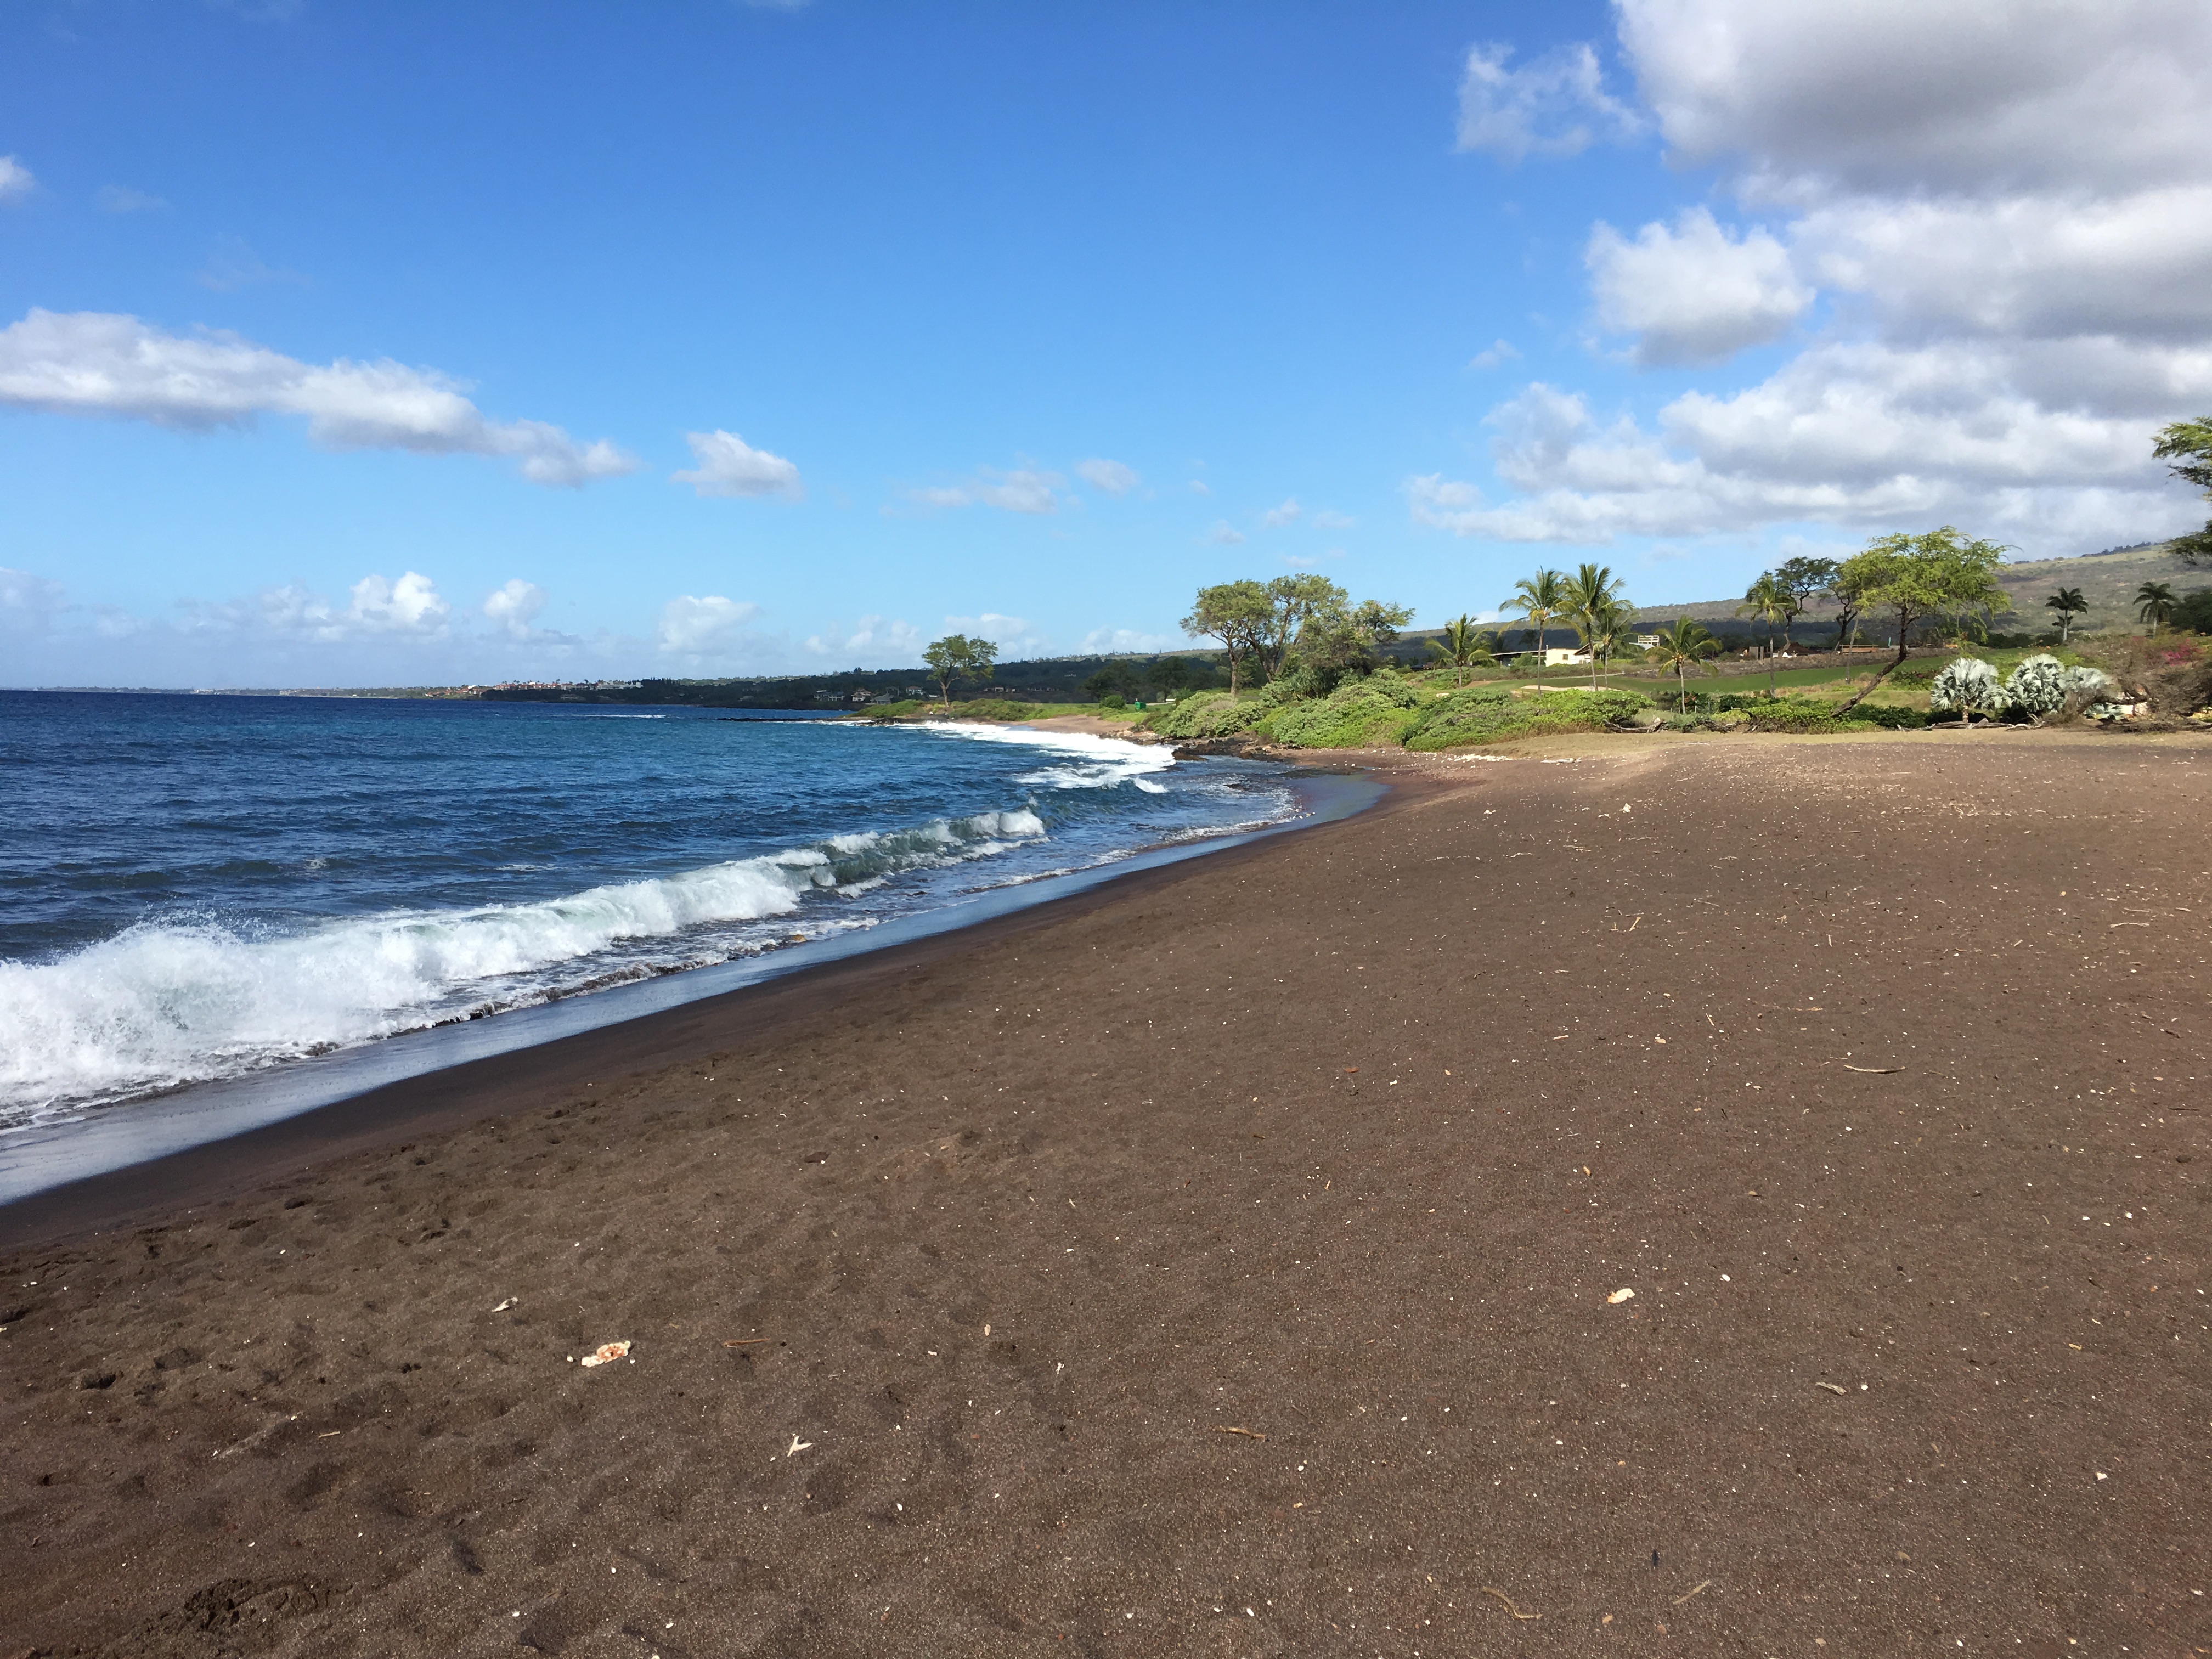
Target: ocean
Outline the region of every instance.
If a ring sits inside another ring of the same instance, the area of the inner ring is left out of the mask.
[[[190,1085],[248,1076],[413,1032],[866,931],[1159,848],[1265,828],[1299,811],[1285,769],[1225,758],[1178,762],[1162,747],[973,724],[882,726],[685,708],[177,694],[0,693],[0,1136],[111,1113]]]

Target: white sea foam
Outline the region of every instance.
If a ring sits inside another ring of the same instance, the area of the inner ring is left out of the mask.
[[[1035,729],[964,722],[933,722],[918,729],[948,736],[1035,748],[1061,757],[1058,763],[1017,776],[1015,781],[1033,787],[1067,790],[1109,787],[1126,781],[1146,793],[1165,793],[1164,788],[1148,775],[1170,769],[1176,764],[1172,748],[1080,733],[1041,732]]]
[[[727,957],[733,945],[727,926],[786,915],[816,892],[858,893],[898,872],[988,857],[1045,835],[1036,812],[1018,809],[939,821],[907,830],[838,836],[819,844],[648,879],[605,885],[541,902],[447,911],[395,911],[287,932],[245,928],[214,920],[149,921],[49,963],[0,961],[0,1121],[21,1124],[59,1110],[223,1076],[613,979]]]

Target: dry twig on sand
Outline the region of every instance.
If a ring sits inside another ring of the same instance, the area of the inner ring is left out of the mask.
[[[1481,1593],[1495,1597],[1503,1602],[1513,1617],[1519,1620],[1533,1620],[1541,1618],[1540,1613],[1522,1611],[1503,1590],[1493,1587],[1484,1586],[1481,1589]]]
[[[1268,1437],[1266,1434],[1246,1427],[1223,1425],[1213,1425],[1213,1431],[1245,1437],[1263,1442]]]
[[[1680,1596],[1674,1599],[1673,1605],[1678,1607],[1682,1605],[1707,1589],[1713,1581],[1708,1580],[1701,1582]]]

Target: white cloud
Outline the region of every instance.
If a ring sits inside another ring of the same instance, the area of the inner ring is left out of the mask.
[[[488,596],[482,607],[483,614],[497,628],[515,639],[529,638],[533,632],[532,623],[550,598],[544,587],[519,578],[511,579]]]
[[[103,211],[118,214],[167,210],[170,204],[161,198],[128,187],[112,184],[102,186],[96,194],[95,202]]]
[[[1050,514],[1057,512],[1059,502],[1054,490],[1064,481],[1057,474],[1027,468],[1006,471],[981,468],[978,481],[959,487],[927,487],[908,491],[909,499],[926,507],[954,508],[979,505],[1027,514]]]
[[[0,204],[19,200],[31,193],[36,188],[36,179],[30,169],[22,164],[15,155],[0,156]]]
[[[1357,522],[1352,516],[1334,509],[1322,509],[1314,514],[1312,522],[1317,527],[1327,529],[1338,529],[1349,528]]]
[[[1155,653],[1170,650],[1184,644],[1183,636],[1146,632],[1127,629],[1110,629],[1100,628],[1085,635],[1081,649],[1086,654]]]
[[[19,632],[44,629],[55,615],[69,608],[63,584],[22,570],[0,567],[0,629]]]
[[[1237,530],[1225,520],[1218,520],[1206,533],[1204,538],[1208,543],[1218,545],[1233,545],[1242,544],[1247,539],[1243,533]]]
[[[848,634],[834,627],[804,641],[807,651],[846,664],[862,666],[901,667],[918,665],[926,642],[920,629],[903,621],[872,614],[861,617],[856,627]]]
[[[1407,485],[1416,520],[1474,536],[1561,541],[1732,533],[1800,520],[1856,530],[1949,521],[2055,552],[2172,532],[2202,510],[2148,456],[2152,434],[2212,398],[2212,195],[2202,163],[2212,149],[2212,11],[2195,0],[2037,0],[2026,9],[1957,0],[1616,0],[1620,42],[1676,162],[1711,166],[1750,223],[1728,228],[1706,208],[1626,235],[1599,224],[1586,250],[1597,321],[1629,337],[1641,365],[1711,362],[1825,313],[1820,330],[1796,356],[1757,386],[1677,397],[1650,423],[1597,421],[1579,399],[1539,385],[1492,411],[1496,473],[1521,498],[1499,500],[1437,474]]]
[[[1076,475],[1103,492],[1117,497],[1127,495],[1141,483],[1140,476],[1133,469],[1120,462],[1104,459],[1090,459],[1079,463],[1074,469]]]
[[[1201,495],[1210,495],[1211,492],[1210,487],[1205,481],[1194,478],[1188,481],[1188,487],[1191,492]]]
[[[556,426],[534,421],[493,422],[463,395],[461,384],[439,373],[386,360],[310,365],[222,331],[178,337],[127,315],[91,313],[58,313],[34,308],[23,319],[0,330],[0,404],[58,413],[139,419],[167,427],[200,430],[249,424],[262,413],[305,416],[312,440],[331,449],[387,448],[424,453],[471,453],[514,458],[525,477],[540,484],[574,486],[630,471],[636,462],[606,441],[581,445]]]
[[[1605,91],[1601,67],[1590,45],[1579,43],[1554,49],[1517,70],[1506,67],[1514,50],[1507,45],[1480,44],[1469,50],[1461,82],[1457,148],[1486,152],[1511,165],[1530,156],[1571,156],[1600,142],[1621,140],[1635,136],[1643,124],[1635,111]]]
[[[428,577],[410,570],[395,582],[376,574],[363,578],[351,588],[352,602],[347,618],[355,627],[374,633],[441,635],[447,627],[450,609]]]
[[[2200,179],[2212,138],[2212,11],[2196,0],[2033,0],[2033,3],[1940,3],[1931,0],[1617,0],[1620,39],[1668,144],[1687,163],[1720,161],[1780,184],[1882,192],[1978,195],[2014,190],[2107,191]]]
[[[1295,497],[1290,497],[1275,507],[1262,512],[1257,519],[1261,528],[1275,528],[1289,525],[1302,516],[1304,509]]]
[[[1498,367],[1507,362],[1519,360],[1522,355],[1519,349],[1502,337],[1496,340],[1492,346],[1477,354],[1469,362],[1469,368],[1486,369]]]
[[[1787,249],[1762,228],[1732,238],[1704,207],[1683,212],[1674,227],[1648,223],[1632,242],[1603,222],[1594,228],[1586,250],[1600,322],[1609,330],[1639,335],[1632,356],[1644,365],[1712,362],[1782,336],[1813,302],[1814,292],[1796,276]]]
[[[664,606],[656,631],[656,645],[662,653],[672,655],[702,656],[725,653],[733,645],[743,625],[762,614],[762,608],[755,603],[735,601],[722,596],[685,596],[672,599]]]
[[[1281,562],[1292,567],[1301,568],[1316,568],[1323,562],[1322,556],[1317,555],[1284,555]]]
[[[738,434],[719,429],[708,433],[690,432],[684,435],[697,464],[696,469],[672,473],[671,481],[691,483],[699,496],[736,497],[783,496],[794,500],[803,499],[804,489],[796,465],[771,453],[749,447]]]
[[[975,617],[946,616],[942,619],[948,630],[977,635],[997,643],[1003,657],[1034,656],[1042,652],[1048,644],[1045,637],[1025,619],[1000,613],[986,612]]]

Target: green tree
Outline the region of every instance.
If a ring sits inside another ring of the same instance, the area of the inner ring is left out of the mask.
[[[1562,596],[1564,614],[1575,623],[1590,654],[1592,690],[1597,690],[1599,655],[1597,636],[1601,621],[1618,609],[1624,580],[1614,577],[1609,567],[1587,562],[1581,564],[1574,576],[1565,580]]]
[[[1771,573],[1778,586],[1787,597],[1788,615],[1784,623],[1784,637],[1796,617],[1808,610],[1815,598],[1832,595],[1832,586],[1840,568],[1836,561],[1821,557],[1797,556],[1784,562]],[[1838,645],[1844,637],[1839,627]]]
[[[2161,430],[2154,444],[2154,457],[2171,461],[2171,473],[2203,490],[2208,499],[2212,499],[2212,415],[2189,421],[2172,422]],[[2212,522],[2208,522],[2204,531],[2175,539],[2172,549],[2190,565],[2212,562]]]
[[[1632,609],[1620,602],[1609,602],[1592,615],[1589,635],[1594,661],[1604,664],[1608,668],[1613,656],[1635,632]]]
[[[2139,620],[2149,623],[2154,636],[2173,617],[2179,603],[2170,585],[2165,582],[2145,582],[2140,586],[2135,596]]]
[[[1967,540],[1952,526],[1917,535],[1902,532],[1872,538],[1864,550],[1842,563],[1836,586],[1865,610],[1883,611],[1894,620],[1897,635],[1896,656],[1838,708],[1839,714],[1855,707],[1908,658],[1912,628],[1932,617],[1966,617],[2008,603],[1996,574],[2005,548],[1984,539]]]
[[[1094,702],[1103,702],[1110,695],[1125,700],[1135,689],[1135,677],[1127,664],[1115,662],[1108,664],[1082,681],[1079,689],[1086,698]]]
[[[2065,644],[2070,635],[2070,623],[2074,617],[2086,615],[2088,608],[2079,587],[2062,587],[2044,600],[2043,605],[2057,614],[2061,626],[2061,644]]]
[[[1464,614],[1445,624],[1439,638],[1428,641],[1428,649],[1455,668],[1455,685],[1464,685],[1468,671],[1476,665],[1490,661],[1493,657],[1494,636],[1479,630],[1471,617]]]
[[[1153,661],[1148,672],[1149,683],[1160,693],[1170,697],[1179,697],[1190,682],[1190,665],[1184,659],[1178,657],[1164,657]]]
[[[1561,572],[1541,568],[1531,577],[1520,580],[1504,607],[1520,611],[1533,625],[1534,635],[1534,652],[1537,665],[1541,666],[1545,647],[1544,635],[1547,624],[1553,617],[1562,614],[1566,605],[1565,579]]]
[[[1275,607],[1266,586],[1255,580],[1247,579],[1199,589],[1194,611],[1180,624],[1188,635],[1216,638],[1223,647],[1230,673],[1230,690],[1233,695],[1240,687],[1243,665],[1261,652],[1276,624]]]
[[[923,653],[926,666],[939,682],[942,703],[950,709],[951,686],[956,679],[965,678],[987,682],[992,678],[998,647],[995,643],[982,638],[957,634],[933,641]]]
[[[1347,592],[1340,585],[1319,574],[1310,573],[1273,579],[1264,589],[1271,607],[1271,624],[1259,651],[1269,679],[1281,673],[1287,655],[1303,637],[1308,640],[1310,656],[1318,659],[1330,654],[1329,645],[1342,652],[1358,653],[1358,628]]]
[[[1694,666],[1701,672],[1712,672],[1708,660],[1720,650],[1719,642],[1703,624],[1692,619],[1684,618],[1658,631],[1657,642],[1647,653],[1647,658],[1663,672],[1674,672],[1677,673],[1680,706],[1686,713],[1686,673]]]
[[[1765,622],[1768,630],[1768,658],[1770,672],[1770,696],[1776,691],[1774,626],[1778,620],[1786,624],[1793,599],[1771,572],[1762,574],[1747,589],[1743,602],[1737,606],[1735,613],[1741,617],[1747,615]]]

